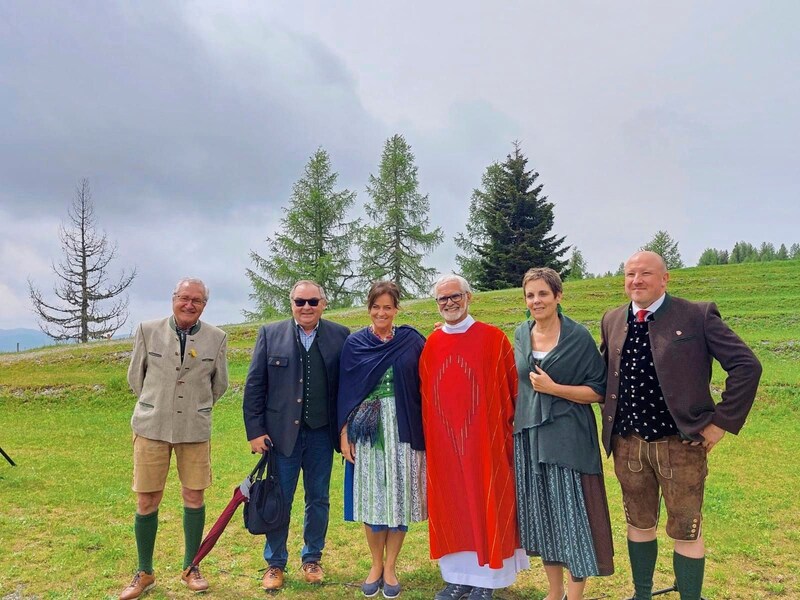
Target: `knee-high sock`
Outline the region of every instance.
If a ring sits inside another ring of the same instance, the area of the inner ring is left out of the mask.
[[[153,573],[153,556],[158,524],[158,509],[154,512],[146,515],[135,514],[134,530],[137,548],[138,558],[138,570],[151,574]]]
[[[645,542],[635,542],[628,540],[628,548],[630,560],[636,600],[651,600],[652,596],[653,578],[657,556],[657,540]]]
[[[185,554],[183,568],[187,568],[196,554],[202,540],[205,518],[205,505],[198,508],[192,508],[184,506],[183,523],[185,543]]]
[[[673,564],[676,581],[681,600],[700,600],[704,577],[705,557],[701,558],[692,558],[673,552]]]

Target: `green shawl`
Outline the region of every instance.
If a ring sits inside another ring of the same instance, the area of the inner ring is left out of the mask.
[[[514,349],[519,382],[514,427],[514,434],[529,430],[534,464],[547,463],[569,468],[582,473],[602,474],[596,422],[591,405],[577,403],[558,397],[534,391],[530,381],[531,332],[534,322],[529,320],[520,324],[515,332]],[[558,343],[543,360],[540,366],[555,382],[566,385],[587,385],[601,395],[605,396],[606,376],[605,364],[588,329],[560,313],[561,331]]]

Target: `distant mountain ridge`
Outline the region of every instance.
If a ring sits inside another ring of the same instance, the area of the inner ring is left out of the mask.
[[[23,328],[16,328],[14,329],[0,329],[0,352],[13,352],[17,351],[17,344],[19,344],[19,350],[26,350],[54,344],[54,340],[39,330]]]

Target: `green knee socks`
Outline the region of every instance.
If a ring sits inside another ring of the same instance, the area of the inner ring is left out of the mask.
[[[205,505],[198,508],[192,508],[184,506],[183,522],[185,545],[185,553],[183,569],[187,568],[196,554],[202,540],[205,518]]]
[[[628,547],[636,600],[651,600],[652,596],[653,578],[657,556],[657,540],[645,542],[635,542],[628,540]]]
[[[158,509],[154,512],[146,515],[135,514],[134,530],[138,555],[138,570],[143,571],[149,574],[153,574],[153,555],[158,523]]]
[[[677,585],[681,600],[700,600],[703,581],[704,577],[705,557],[701,558],[692,558],[673,552],[673,564]]]

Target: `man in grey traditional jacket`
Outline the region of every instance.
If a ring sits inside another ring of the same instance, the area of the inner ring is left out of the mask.
[[[127,380],[138,399],[132,419],[134,462],[133,488],[138,498],[134,525],[139,565],[131,584],[120,593],[119,600],[134,600],[155,585],[152,560],[158,522],[158,511],[168,473],[171,454],[175,453],[184,504],[183,519],[185,546],[182,580],[191,591],[202,592],[209,587],[197,567],[189,567],[202,539],[205,517],[204,490],[211,485],[210,442],[212,408],[228,387],[228,378],[226,357],[227,337],[224,331],[199,320],[209,298],[208,287],[199,279],[183,278],[177,284],[172,295],[173,315],[167,318],[144,322],[137,328]]]

